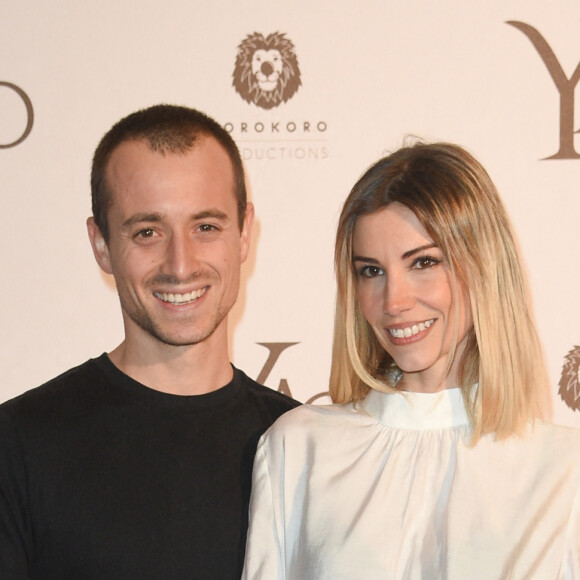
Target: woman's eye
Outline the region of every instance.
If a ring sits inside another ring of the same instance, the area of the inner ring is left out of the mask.
[[[360,276],[368,278],[371,278],[382,275],[382,270],[379,266],[367,265],[360,268],[359,273]]]
[[[442,261],[429,256],[424,256],[416,259],[413,265],[414,268],[419,269],[427,269],[437,265]]]

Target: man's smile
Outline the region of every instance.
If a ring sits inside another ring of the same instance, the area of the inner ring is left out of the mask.
[[[153,293],[155,297],[165,302],[173,304],[183,304],[190,303],[200,298],[204,294],[208,287],[207,286],[203,287],[203,288],[186,293],[167,293],[157,292],[157,291]]]

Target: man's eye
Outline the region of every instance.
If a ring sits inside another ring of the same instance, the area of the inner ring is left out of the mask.
[[[199,226],[199,230],[202,232],[208,232],[208,233],[216,230],[217,229],[214,225],[208,224],[203,224]]]
[[[154,234],[154,230],[150,228],[146,228],[137,232],[136,237],[144,239],[151,238]]]

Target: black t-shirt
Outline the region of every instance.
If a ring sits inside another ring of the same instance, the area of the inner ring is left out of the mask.
[[[275,419],[298,403],[249,379],[244,373],[235,368],[233,381],[217,391],[197,396],[175,396],[149,389],[120,372],[104,354],[0,406],[0,578],[7,579],[192,580],[239,578],[244,550],[253,457],[258,438]]]

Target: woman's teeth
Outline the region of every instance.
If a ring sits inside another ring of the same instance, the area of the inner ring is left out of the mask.
[[[435,319],[432,319],[427,321],[416,324],[406,328],[388,329],[389,332],[393,337],[398,338],[410,337],[417,334],[422,331],[428,328],[434,323]]]

